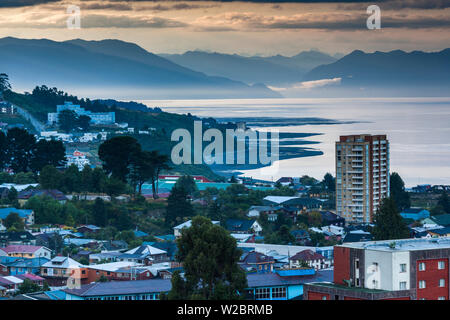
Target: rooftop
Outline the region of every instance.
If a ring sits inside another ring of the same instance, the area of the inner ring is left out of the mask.
[[[376,241],[358,242],[346,243],[340,246],[361,249],[365,249],[381,251],[408,251],[427,250],[446,249],[450,248],[450,237],[443,237],[435,239],[437,238],[426,239],[422,238],[418,239],[408,239],[392,240]]]

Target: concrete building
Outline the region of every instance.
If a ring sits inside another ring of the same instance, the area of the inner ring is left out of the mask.
[[[449,300],[449,270],[450,248],[450,237],[435,239],[413,239],[363,242],[340,245],[334,247],[334,278],[333,283],[318,283],[310,284],[306,289],[306,299],[313,300],[351,300],[360,299],[377,300]]]
[[[382,199],[388,196],[390,192],[389,175],[389,142],[385,135],[372,135],[365,134],[361,135],[342,136],[336,143],[336,206],[337,214],[342,217],[348,222],[353,223],[371,223]]]

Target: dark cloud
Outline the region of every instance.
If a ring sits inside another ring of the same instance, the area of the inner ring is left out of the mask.
[[[33,6],[34,5],[50,3],[58,2],[61,0],[0,0],[0,8],[17,7]]]

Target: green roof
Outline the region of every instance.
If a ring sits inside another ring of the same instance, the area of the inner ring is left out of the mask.
[[[450,226],[450,214],[442,214],[440,215],[435,215],[430,218],[438,224],[444,226]]]

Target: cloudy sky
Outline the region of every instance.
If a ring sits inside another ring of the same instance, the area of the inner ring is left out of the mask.
[[[78,38],[93,40],[112,38],[134,42],[155,53],[178,53],[196,49],[250,55],[271,55],[276,54],[293,55],[303,50],[316,49],[330,53],[347,53],[356,49],[367,51],[402,49],[407,51],[416,50],[435,51],[450,47],[450,0],[427,0],[373,1],[369,3],[356,0],[342,1],[299,0],[281,1],[260,0],[248,1],[187,1],[61,0],[0,0],[0,37],[10,36],[24,38],[49,38],[57,41]],[[377,4],[381,10],[381,30],[368,30],[366,26],[367,8],[370,4]],[[67,21],[70,16],[66,10],[73,5],[80,7],[81,29],[67,29]]]

